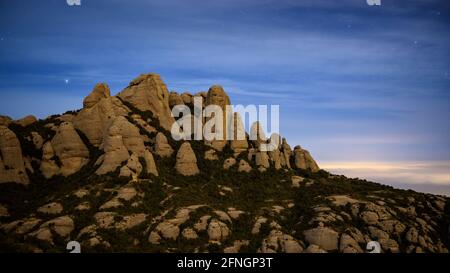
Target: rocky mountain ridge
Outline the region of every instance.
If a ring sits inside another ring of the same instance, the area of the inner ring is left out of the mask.
[[[170,109],[175,105],[184,104],[193,109],[194,96],[201,96],[207,105],[218,105],[223,108],[232,103],[223,88],[217,85],[197,94],[170,92],[158,74],[143,74],[135,79],[123,90],[113,97],[106,83],[97,84],[84,100],[82,109],[38,120],[33,115],[15,121],[5,116],[0,116],[0,246],[2,251],[41,252],[55,251],[64,252],[68,240],[80,241],[84,251],[216,252],[364,252],[366,243],[373,240],[379,241],[384,252],[447,252],[449,245],[450,202],[446,197],[399,190],[375,183],[333,175],[321,170],[308,151],[299,146],[292,148],[283,137],[278,148],[269,152],[261,151],[259,147],[266,139],[249,140],[211,141],[174,141],[169,133],[174,120]]]

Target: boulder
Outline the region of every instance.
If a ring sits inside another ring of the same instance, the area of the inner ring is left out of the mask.
[[[117,97],[108,97],[106,98],[102,98],[97,103],[90,107],[84,108],[73,118],[73,123],[75,128],[80,130],[89,140],[90,143],[95,146],[99,147],[104,139],[104,135],[112,120],[113,120],[118,116],[126,116],[130,111]]]
[[[144,154],[144,158],[146,165],[146,170],[147,174],[151,174],[155,176],[159,176],[157,168],[155,163],[154,158],[152,154],[149,150],[145,150]]]
[[[138,128],[133,124],[129,122],[126,118],[122,116],[117,116],[111,125],[117,128],[118,133],[122,136],[123,142],[125,146],[130,153],[135,153],[139,156],[143,156],[145,149],[144,143],[142,137]]]
[[[266,218],[261,216],[257,218],[254,225],[253,226],[251,232],[251,234],[255,234],[254,235],[259,233],[262,225],[266,223],[269,220]]]
[[[299,145],[294,148],[294,153],[295,167],[298,169],[309,169],[313,172],[316,172],[320,170],[320,169],[308,151],[303,149],[302,149]]]
[[[319,247],[321,246],[311,244],[302,252],[305,253],[326,253],[328,252]]]
[[[218,157],[216,151],[217,150],[211,149],[207,151],[206,150],[204,158],[207,160],[212,160],[210,161],[217,160],[218,160]]]
[[[241,159],[239,163],[238,171],[241,172],[247,172],[247,173],[251,171],[252,169],[250,165],[243,159]]]
[[[61,204],[56,202],[52,202],[52,203],[47,204],[38,208],[37,211],[41,213],[48,214],[60,214],[63,210],[63,208]]]
[[[291,168],[290,159],[292,152],[290,145],[287,142],[285,138],[282,139],[281,152],[282,152],[280,160],[282,166],[285,166],[290,169]]]
[[[127,215],[122,218],[122,220],[115,224],[115,228],[122,231],[131,229],[141,224],[146,220],[147,216],[146,214],[142,213],[134,213],[136,214]]]
[[[282,154],[281,154],[280,150],[276,149],[272,151],[270,151],[268,152],[270,160],[272,161],[275,169],[278,170],[282,168],[282,163],[281,158]]]
[[[407,232],[405,237],[408,242],[414,243],[418,243],[418,238],[419,234],[416,228],[412,227],[407,231]]]
[[[59,159],[61,163],[60,173],[64,176],[68,176],[77,172],[89,161],[89,151],[74,128],[72,123],[68,122],[62,122],[58,128],[55,135],[51,141],[51,145],[55,154]]]
[[[94,87],[92,91],[83,101],[83,107],[85,108],[89,108],[93,106],[98,103],[101,99],[110,97],[110,91],[109,86],[105,83],[99,83],[94,86]]]
[[[214,85],[209,88],[205,101],[205,107],[211,105],[215,105],[219,106],[222,110],[223,116],[223,124],[222,128],[220,128],[223,134],[223,139],[219,140],[206,141],[206,144],[221,152],[227,143],[226,136],[226,125],[227,123],[226,106],[231,104],[230,100],[228,96],[222,87],[218,85]],[[207,118],[206,122],[209,120]]]
[[[234,157],[229,157],[231,158],[226,159],[223,164],[223,168],[226,170],[227,170],[231,167],[236,164],[236,159],[232,158]]]
[[[163,238],[168,239],[176,240],[177,239],[180,232],[179,226],[168,221],[164,221],[159,224],[158,225],[155,230],[161,234]]]
[[[235,152],[235,156],[247,150],[248,148],[248,144],[246,136],[245,128],[243,122],[239,113],[234,113],[234,124],[233,137],[230,144],[231,149]]]
[[[269,158],[266,152],[257,152],[255,156],[255,162],[256,166],[261,167],[265,169],[269,168],[270,167]]]
[[[230,234],[231,233],[229,229],[226,224],[218,220],[214,219],[213,218],[209,224],[207,232],[209,237],[209,240],[215,242],[220,242],[226,239]]]
[[[309,242],[311,244],[317,245],[321,248],[327,251],[331,251],[339,249],[338,248],[338,240],[339,234],[335,231],[327,227],[319,227],[315,228],[304,231],[305,240]]]
[[[0,183],[10,182],[14,182],[27,185],[29,183],[29,179],[25,169],[24,159],[22,155],[22,151],[19,140],[13,131],[4,126],[0,126],[0,155],[1,153],[0,162]]]
[[[110,122],[110,124],[104,136],[104,139],[100,147],[105,152],[102,164],[96,172],[98,174],[105,174],[114,170],[121,165],[121,163],[129,159],[129,155],[134,153],[138,157],[144,157],[145,147],[138,128],[122,116],[119,116]]]
[[[166,137],[163,133],[159,132],[156,136],[155,141],[155,145],[154,152],[161,157],[169,157],[173,154],[173,150],[171,146],[168,143],[168,141]]]
[[[175,169],[181,174],[185,176],[189,176],[198,174],[199,170],[197,166],[197,160],[195,154],[190,145],[189,142],[184,142],[181,146],[178,152],[177,152]]]
[[[291,179],[292,183],[292,187],[296,187],[296,188],[300,187],[300,183],[303,182],[304,178],[299,176],[292,176]]]
[[[119,93],[118,96],[123,100],[129,103],[141,111],[151,111],[154,117],[158,119],[161,126],[169,132],[174,121],[169,105],[169,93],[166,86],[159,75],[150,73],[151,74],[143,74],[130,82],[129,86]]]
[[[356,240],[351,237],[351,236],[347,234],[343,234],[340,239],[339,250],[344,253],[363,253],[363,251]]]
[[[262,126],[258,120],[251,125],[249,139],[253,142],[254,146],[255,147],[256,147],[259,152],[260,149],[260,145],[267,142],[267,139],[265,135],[264,130]]]
[[[184,92],[181,96],[181,98],[184,104],[191,104],[192,102],[192,94],[188,93],[189,92]]]
[[[102,144],[102,148],[105,153],[100,167],[97,169],[96,174],[100,175],[115,171],[121,164],[129,158],[129,154],[128,150],[124,144],[123,138],[120,133],[120,129],[116,126],[111,125],[108,129],[104,137],[104,140]]]
[[[63,238],[67,238],[74,229],[74,223],[71,217],[67,216],[63,216],[56,218],[46,222],[41,225],[38,230],[29,235],[35,237],[38,239],[46,241],[52,242],[52,231],[54,232]]]
[[[198,231],[204,231],[206,230],[208,226],[208,222],[211,217],[210,215],[205,215],[201,217],[200,218],[194,225],[194,229]]]
[[[184,105],[184,102],[180,95],[176,92],[172,91],[174,92],[170,92],[169,97],[169,105],[170,109],[177,105]]]
[[[192,240],[197,239],[198,237],[197,233],[196,232],[196,231],[191,228],[186,228],[182,231],[182,235],[185,239]]]
[[[142,166],[136,153],[132,153],[132,154],[128,159],[126,165],[125,165],[121,167],[119,176],[126,177],[132,177],[134,182],[135,181],[136,181],[142,171]]]
[[[285,234],[278,230],[272,230],[267,238],[263,240],[261,247],[257,252],[266,253],[275,253],[279,252],[286,253],[301,253],[303,250],[302,246],[295,240],[292,236]]]
[[[365,211],[360,214],[360,218],[368,225],[374,225],[378,223],[379,218],[377,213],[372,211]]]
[[[33,131],[32,133],[31,131],[31,139],[36,149],[38,149],[38,150],[42,148],[44,141],[42,137],[39,133]]]
[[[40,170],[44,176],[44,177],[48,179],[60,173],[60,169],[58,165],[56,163],[54,159],[55,154],[52,146],[50,140],[43,145],[42,150],[42,154],[43,154],[40,167]]]

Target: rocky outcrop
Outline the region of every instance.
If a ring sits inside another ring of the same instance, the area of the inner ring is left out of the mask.
[[[0,126],[3,126],[8,127],[12,122],[12,121],[11,117],[8,116],[0,115]]]
[[[205,101],[205,107],[211,105],[217,105],[222,109],[223,113],[223,126],[220,128],[215,128],[215,130],[222,130],[223,140],[218,140],[206,141],[206,143],[216,150],[221,151],[227,143],[226,138],[226,126],[227,122],[226,111],[226,106],[231,104],[230,100],[228,96],[222,87],[218,85],[213,85],[215,86],[210,87],[207,94]],[[220,125],[215,125],[218,126]],[[218,131],[213,131],[216,132]]]
[[[60,172],[63,176],[67,176],[75,173],[79,171],[89,160],[89,151],[74,128],[72,123],[68,122],[63,122],[58,128],[55,135],[51,141],[51,145],[54,151],[54,155],[58,157],[61,163]]]
[[[4,126],[0,126],[0,183],[9,182],[14,182],[24,184],[28,184],[29,180],[28,176],[25,170],[25,166],[20,143],[16,136],[14,132]]]
[[[25,127],[34,123],[37,122],[37,118],[36,117],[32,115],[29,115],[21,119],[14,121],[14,123],[19,125],[23,127]]]
[[[304,231],[305,240],[311,244],[317,245],[318,246],[322,249],[327,251],[336,250],[338,249],[338,240],[339,234],[335,231],[327,227],[321,227],[321,226],[316,228]]]
[[[38,208],[37,211],[41,213],[48,214],[60,214],[63,210],[63,208],[61,204],[56,202],[52,202],[52,203],[47,204]]]
[[[255,164],[260,168],[257,168],[261,171],[264,171],[270,167],[269,158],[266,152],[257,152],[255,155]]]
[[[226,170],[227,170],[232,167],[232,166],[236,164],[236,159],[232,157],[229,157],[231,158],[226,159],[223,164],[223,168]]]
[[[209,237],[209,240],[213,242],[219,242],[225,240],[230,234],[231,233],[229,229],[226,224],[218,220],[214,219],[213,218],[209,224],[207,232]]]
[[[126,118],[119,116],[114,119],[110,124],[105,135],[101,147],[105,153],[103,156],[100,168],[95,172],[98,174],[103,174],[114,171],[123,162],[129,159],[130,154],[134,153],[137,157],[144,156],[145,151],[145,147],[138,128],[129,122]]]
[[[251,171],[252,169],[250,165],[243,159],[241,159],[239,163],[238,172],[247,172],[247,173]]]
[[[281,155],[280,162],[282,166],[286,166],[286,168],[291,169],[290,158],[292,154],[292,150],[290,146],[287,142],[285,138],[282,139],[281,150]]]
[[[123,100],[131,104],[138,109],[142,111],[150,111],[153,113],[154,117],[158,119],[161,126],[166,130],[170,131],[174,119],[171,115],[171,111],[169,105],[169,93],[166,86],[158,74],[142,74],[131,82],[128,87],[119,93],[118,96]]]
[[[286,253],[302,253],[303,249],[299,242],[291,236],[284,233],[278,230],[272,230],[267,238],[262,242],[262,245],[258,252],[265,253],[275,253],[279,252]]]
[[[175,167],[177,171],[181,174],[185,176],[189,176],[198,174],[199,170],[197,166],[197,160],[189,142],[184,142],[177,153],[176,159],[176,163]]]
[[[266,143],[267,139],[265,135],[264,130],[262,126],[259,121],[257,121],[253,123],[250,129],[250,132],[249,137],[251,142],[253,142],[255,148],[256,147],[259,151],[260,149],[260,145],[264,143]]]
[[[42,137],[39,133],[35,132],[31,132],[31,140],[33,143],[36,149],[38,149],[38,150],[42,148],[44,141]]]
[[[182,99],[184,104],[191,104],[192,102],[192,96],[193,98],[192,94],[188,93],[189,92],[185,92],[181,95],[181,99]]]
[[[74,127],[84,133],[92,145],[96,146],[100,146],[103,140],[104,134],[111,121],[115,119],[118,116],[126,116],[130,111],[117,97],[108,97],[106,98],[102,98],[96,103],[92,105],[95,101],[92,97],[88,101],[89,107],[83,108],[73,119]],[[97,95],[93,97],[98,98],[103,95]]]
[[[212,160],[210,161],[217,160],[218,160],[218,154],[217,156],[216,150],[212,149],[211,149],[207,151],[206,150],[204,158],[207,160]]]
[[[48,179],[60,173],[60,169],[56,162],[54,157],[55,155],[52,145],[50,141],[48,141],[43,145],[42,150],[43,155],[41,161],[40,170],[44,176],[44,177]]]
[[[232,150],[234,151],[235,155],[237,155],[247,150],[248,148],[248,144],[245,129],[243,122],[239,113],[234,113],[234,122],[233,137],[230,144]]]
[[[309,169],[313,172],[316,172],[320,170],[320,169],[308,151],[303,149],[302,149],[299,145],[294,148],[294,153],[295,167],[298,169]]]
[[[128,159],[126,165],[122,166],[120,170],[119,176],[128,177],[132,177],[133,181],[137,181],[139,175],[141,174],[142,170],[142,166],[140,162],[139,163],[139,158],[137,154],[136,153],[132,153],[132,154]]]
[[[274,149],[276,150],[270,151],[268,152],[270,160],[271,160],[273,164],[275,169],[278,170],[282,168],[282,158],[283,154],[278,149]]]
[[[139,156],[143,156],[145,149],[144,143],[142,137],[138,128],[133,124],[128,121],[125,117],[119,116],[113,122],[111,126],[117,128],[119,134],[122,136],[123,142],[128,151],[132,153],[136,153]]]
[[[151,174],[155,176],[159,176],[157,168],[155,163],[154,158],[152,154],[149,150],[145,150],[144,155],[144,159],[146,166],[146,170],[147,174]]]
[[[175,93],[174,91],[169,94],[169,105],[170,109],[177,105],[184,105],[184,102],[180,95],[176,92]]]
[[[83,106],[84,108],[88,108],[92,107],[100,101],[101,99],[110,97],[110,91],[109,86],[105,83],[100,83],[95,85],[93,90],[92,91],[83,101]]]
[[[155,154],[156,154],[161,157],[169,157],[173,154],[173,150],[171,146],[168,143],[168,141],[166,137],[163,133],[159,132],[156,136],[155,141],[155,146],[154,150]]]

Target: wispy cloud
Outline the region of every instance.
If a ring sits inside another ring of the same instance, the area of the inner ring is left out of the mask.
[[[414,189],[418,186],[423,190],[424,185],[429,185],[431,190],[435,186],[439,186],[439,192],[434,193],[450,195],[450,161],[407,162],[348,162],[321,162],[321,167],[333,173],[339,174],[343,174],[350,177],[357,177],[391,185],[395,187],[403,187],[407,186]]]

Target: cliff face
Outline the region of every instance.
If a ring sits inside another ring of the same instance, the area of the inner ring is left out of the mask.
[[[31,116],[16,121],[0,116],[0,251],[65,251],[65,244],[71,240],[80,241],[83,251],[246,252],[364,252],[366,243],[373,240],[379,241],[384,252],[447,252],[449,235],[450,207],[448,198],[400,190],[370,182],[333,175],[321,170],[309,152],[297,145],[293,150],[284,138],[279,137],[280,146],[271,151],[264,151],[259,147],[268,141],[257,132],[257,140],[247,139],[222,141],[211,140],[174,141],[169,131],[174,121],[170,108],[181,103],[193,110],[195,97],[201,97],[207,105],[218,105],[223,108],[232,102],[221,86],[213,86],[208,91],[195,94],[170,92],[157,74],[144,74],[134,80],[116,96],[111,96],[107,84],[98,84],[84,100],[83,109],[38,120]],[[238,121],[235,128],[243,128]]]

